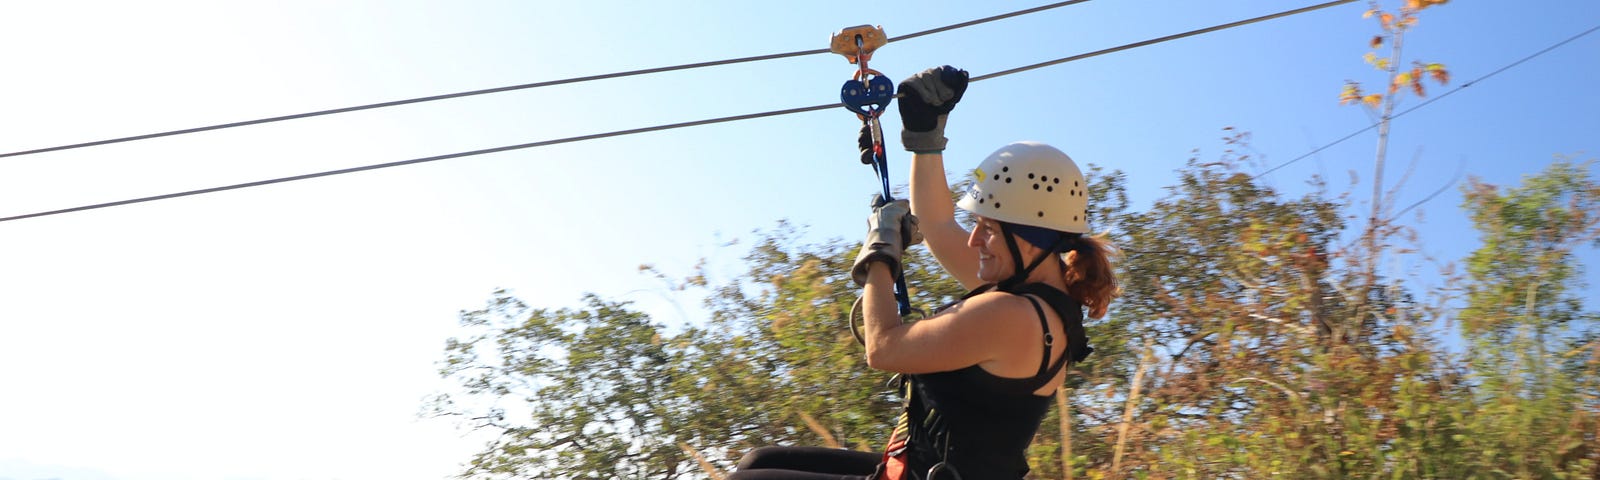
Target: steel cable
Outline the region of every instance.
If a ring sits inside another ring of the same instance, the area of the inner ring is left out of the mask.
[[[549,140],[362,166],[166,194],[4,217],[0,217],[1,222],[76,212],[267,185],[457,158],[588,140],[750,119],[801,113],[843,107],[842,102],[692,121]],[[1134,48],[1245,25],[1353,2],[1354,0],[1338,0],[1321,4],[1139,42],[973,77],[971,81],[981,81],[1021,72]]]
[[[830,52],[826,48],[676,65],[585,76],[421,97],[272,117],[108,139],[5,153],[0,153],[0,158],[21,156],[166,137],[307,118],[496,93],[632,76],[725,65],[804,56]],[[891,43],[1008,18],[1085,2],[1090,0],[1069,0],[926,30],[888,39]]]

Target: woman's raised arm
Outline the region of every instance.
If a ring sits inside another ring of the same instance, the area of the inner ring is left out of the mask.
[[[967,246],[968,234],[955,220],[953,197],[947,183],[942,153],[947,143],[944,132],[948,114],[961,99],[968,84],[968,72],[948,66],[927,69],[900,82],[898,107],[903,124],[902,141],[905,149],[914,153],[911,168],[910,196],[912,213],[918,218],[921,230],[932,253],[946,271],[968,289],[976,288],[981,282],[978,278],[978,254],[974,248]]]

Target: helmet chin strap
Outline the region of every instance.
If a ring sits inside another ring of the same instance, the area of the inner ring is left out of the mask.
[[[1033,270],[1054,254],[1065,242],[1068,236],[1062,235],[1051,245],[1034,258],[1026,267],[1014,272],[1012,276],[999,282],[996,287],[997,290],[1006,291],[1024,283]],[[1022,256],[1010,224],[1006,222],[998,222],[1015,266],[1020,264]]]

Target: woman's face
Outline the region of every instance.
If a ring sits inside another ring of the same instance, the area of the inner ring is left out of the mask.
[[[1010,254],[998,222],[982,217],[977,217],[978,221],[969,238],[967,246],[977,248],[979,255],[979,263],[978,278],[984,282],[996,282],[1012,274],[1016,264],[1010,259]]]

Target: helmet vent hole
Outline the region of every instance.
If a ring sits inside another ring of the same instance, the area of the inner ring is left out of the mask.
[[[1075,187],[1079,186],[1078,183],[1079,182],[1075,180],[1073,183],[1074,188]]]
[[[1009,172],[1009,168],[1007,165],[1006,167],[1002,167],[1002,172]]]
[[[1001,208],[1001,204],[1000,202],[996,202],[994,206],[997,209]]]
[[[1060,179],[1058,176],[1057,178],[1053,180],[1054,183],[1058,184],[1060,183]]]
[[[1035,178],[1035,174],[1031,173],[1029,173],[1028,176],[1029,179],[1033,179]]]
[[[1035,190],[1038,190],[1040,187],[1041,186],[1037,183],[1036,183],[1031,187]]]
[[[1046,188],[1047,192],[1053,192],[1053,186],[1047,186]]]
[[[1006,184],[1007,183],[1012,183],[1012,179],[1008,177],[1008,178],[1005,179]]]
[[[1038,213],[1037,211],[1037,216],[1042,218],[1044,216],[1044,212],[1040,211]]]
[[[992,193],[987,195],[987,198],[992,199],[993,199],[994,195]]]

